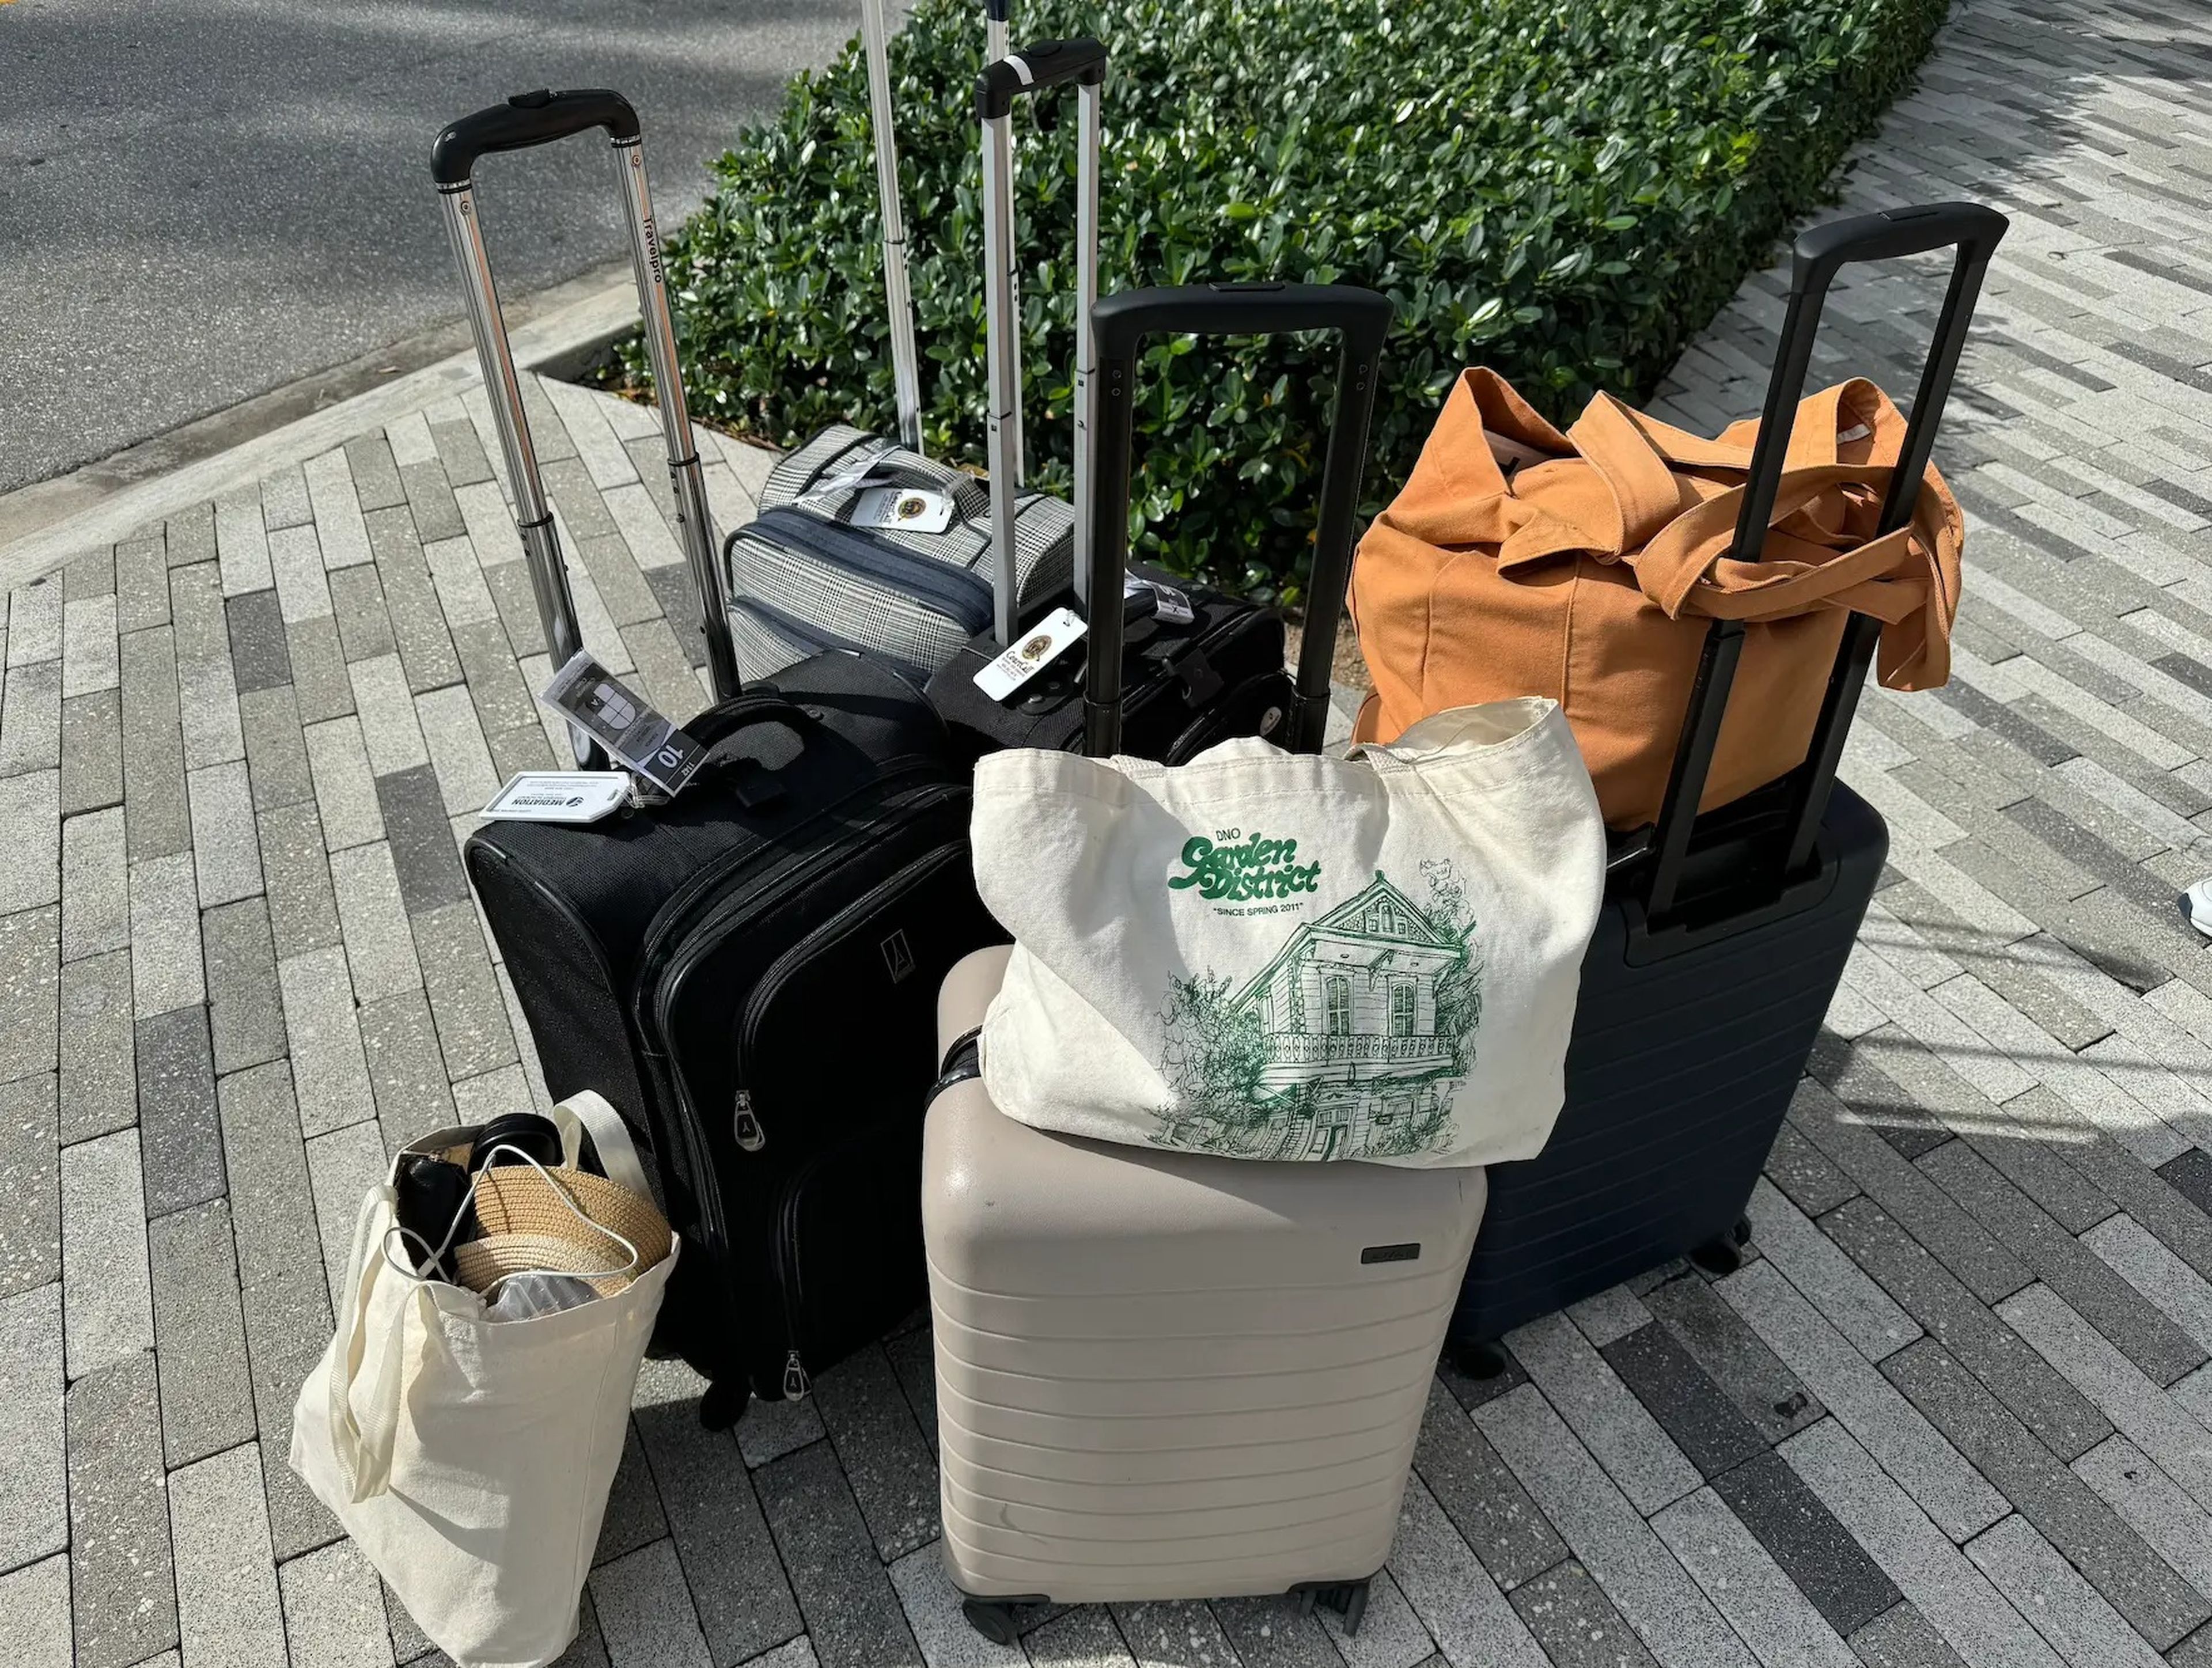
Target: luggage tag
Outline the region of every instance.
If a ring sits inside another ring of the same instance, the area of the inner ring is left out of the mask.
[[[587,823],[601,820],[623,805],[629,797],[630,779],[625,772],[524,772],[517,773],[493,798],[479,814],[491,819]]]
[[[974,683],[991,700],[1003,701],[1085,634],[1088,624],[1070,609],[1059,608],[974,675]]]
[[[615,759],[661,793],[672,797],[684,788],[705,760],[707,749],[616,679],[586,650],[579,650],[553,678],[539,698],[599,741]]]
[[[921,533],[943,532],[951,523],[953,509],[951,499],[944,494],[923,489],[888,487],[871,488],[860,494],[854,503],[851,525],[860,528],[887,528]]]
[[[1169,585],[1130,573],[1124,573],[1124,600],[1149,592],[1155,597],[1154,614],[1157,618],[1175,625],[1189,625],[1195,620],[1194,610],[1186,593]]]

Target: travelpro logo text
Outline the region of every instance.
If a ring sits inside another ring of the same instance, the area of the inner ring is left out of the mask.
[[[1217,830],[1213,839],[1194,834],[1181,847],[1180,860],[1189,872],[1170,876],[1170,889],[1196,888],[1204,899],[1220,902],[1288,898],[1297,894],[1316,892],[1321,864],[1298,864],[1296,840],[1270,840],[1257,833],[1247,838],[1237,828]]]

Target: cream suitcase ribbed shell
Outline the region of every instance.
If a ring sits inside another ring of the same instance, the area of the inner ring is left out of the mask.
[[[978,1080],[939,1095],[925,1129],[923,1210],[935,1337],[945,1556],[955,1586],[970,1596],[1078,1601],[1229,1597],[1365,1580],[1386,1563],[1433,1369],[1481,1214],[1486,1187],[1481,1170],[1241,1161],[1097,1143],[1035,1130],[998,1113]],[[952,969],[939,1000],[940,1046],[977,1028],[1006,964],[1006,948],[974,954]]]

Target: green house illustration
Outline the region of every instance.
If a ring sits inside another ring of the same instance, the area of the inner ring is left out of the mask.
[[[1271,1160],[1401,1155],[1423,1150],[1443,1131],[1452,1089],[1472,1062],[1471,1040],[1479,1016],[1480,966],[1464,934],[1431,917],[1379,871],[1370,886],[1319,919],[1299,926],[1269,964],[1234,992],[1206,993],[1185,1004],[1186,1046],[1166,1064],[1179,1103],[1164,1114],[1160,1142]],[[1211,1010],[1193,1023],[1196,1001]]]

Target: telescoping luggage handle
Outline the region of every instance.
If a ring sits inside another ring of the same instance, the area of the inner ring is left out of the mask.
[[[1122,658],[1121,573],[1126,567],[1136,351],[1143,337],[1156,333],[1268,335],[1325,331],[1341,334],[1336,395],[1316,523],[1307,616],[1297,671],[1297,702],[1288,740],[1292,752],[1318,752],[1326,730],[1335,640],[1353,557],[1353,530],[1382,347],[1394,316],[1388,297],[1355,287],[1261,282],[1149,288],[1119,293],[1096,306],[1092,330],[1097,361],[1090,558],[1092,567],[1087,639],[1085,751],[1096,757],[1115,753],[1120,740]]]
[[[1949,203],[1876,212],[1824,224],[1802,234],[1796,242],[1787,307],[1729,558],[1750,562],[1759,560],[1827,289],[1844,265],[1956,248],[1956,258],[1912,407],[1902,451],[1877,523],[1877,537],[1906,525],[1913,513],[1987,266],[2009,221],[1983,204]],[[1719,619],[1708,630],[1653,838],[1645,911],[1655,921],[1672,912],[1742,643],[1743,622]],[[1792,778],[1780,874],[1796,876],[1810,859],[1867,671],[1879,642],[1880,622],[1855,613],[1847,625],[1805,761]]]
[[[532,148],[598,128],[608,134],[626,213],[631,257],[666,444],[681,538],[694,582],[713,688],[718,701],[736,694],[739,682],[724,610],[702,466],[691,434],[635,112],[619,93],[605,89],[525,93],[449,124],[433,145],[432,161],[495,422],[514,491],[516,517],[550,659],[556,669],[584,646],[551,513],[543,486],[473,197],[472,168],[483,155]],[[576,762],[586,768],[597,762],[598,749],[582,732],[571,727]]]
[[[1096,39],[1042,41],[987,65],[977,83],[977,112],[982,131],[988,388],[988,458],[991,498],[995,640],[1003,646],[1013,641],[1017,599],[1015,501],[1022,483],[1020,326],[1013,281],[1013,177],[1010,117],[1015,102],[1026,95],[1073,82],[1079,88],[1078,168],[1076,212],[1076,365],[1073,382],[1074,574],[1079,604],[1090,601],[1091,567],[1087,560],[1089,464],[1094,403],[1091,313],[1097,297],[1102,97],[1109,53]]]

